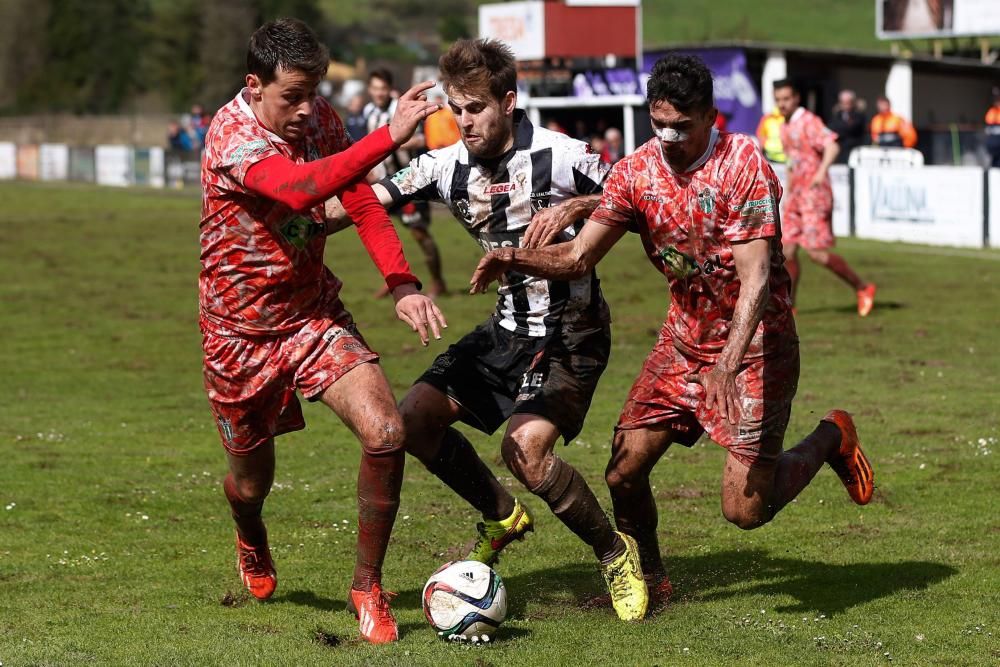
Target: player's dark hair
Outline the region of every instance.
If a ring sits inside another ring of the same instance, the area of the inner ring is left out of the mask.
[[[693,111],[704,112],[714,108],[713,80],[711,72],[702,60],[695,55],[670,54],[658,60],[653,67],[647,86],[647,101],[651,106],[657,102],[666,101],[683,113],[688,113]]]
[[[784,88],[790,88],[794,94],[801,95],[799,88],[793,80],[788,78],[785,78],[774,81],[773,86],[773,90],[778,90]]]
[[[516,91],[517,75],[514,55],[510,48],[498,40],[490,39],[464,39],[456,42],[439,60],[440,79],[446,91],[453,90],[467,92],[488,93],[498,101],[502,100],[508,92]]]
[[[279,68],[286,71],[299,71],[311,76],[325,76],[329,65],[329,53],[326,47],[320,43],[315,33],[303,21],[292,18],[282,18],[264,24],[254,32],[249,41],[247,56],[247,70],[258,77],[262,83],[267,84],[275,80]]]
[[[369,84],[373,79],[378,79],[382,81],[391,88],[393,85],[393,75],[388,69],[382,68],[378,68],[371,71],[368,76],[368,80]]]

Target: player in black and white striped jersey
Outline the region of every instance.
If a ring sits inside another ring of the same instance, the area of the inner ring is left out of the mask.
[[[507,466],[526,487],[549,505],[555,516],[592,548],[599,561],[620,618],[638,621],[646,612],[648,597],[633,539],[614,530],[590,488],[576,470],[553,452],[560,435],[569,443],[578,435],[610,350],[610,317],[595,272],[573,281],[549,281],[510,271],[502,280],[495,314],[437,358],[403,399],[400,408],[406,430],[406,448],[440,479],[481,512],[480,538],[468,557],[493,565],[504,547],[534,528],[530,513],[498,481],[453,423],[460,420],[490,435],[509,419],[500,451]],[[440,200],[447,204],[457,219],[486,251],[500,247],[536,247],[572,239],[579,223],[595,209],[608,168],[584,143],[534,125],[516,106],[516,71],[512,53],[502,43],[490,40],[461,40],[440,59],[442,81],[461,132],[461,142],[417,157],[405,168],[372,187],[384,205],[391,206],[412,200]]]

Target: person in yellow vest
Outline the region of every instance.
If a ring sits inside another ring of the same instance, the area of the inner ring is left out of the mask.
[[[787,159],[783,147],[781,139],[781,128],[785,121],[784,117],[775,106],[770,113],[762,116],[756,131],[756,135],[767,159],[774,163],[785,163]]]
[[[990,155],[991,159],[991,167],[996,168],[1000,168],[1000,87],[993,87],[993,104],[988,110],[985,117],[986,148]]]
[[[881,95],[877,100],[878,113],[873,117],[870,126],[870,130],[873,144],[880,147],[899,147],[914,148],[917,142],[917,134],[911,123],[900,115],[894,113],[891,108],[891,104],[887,97]]]
[[[424,132],[427,150],[432,150],[453,145],[460,140],[460,132],[453,114],[445,102],[445,98],[441,95],[436,95],[433,100],[440,106],[438,111],[430,115],[424,122]]]

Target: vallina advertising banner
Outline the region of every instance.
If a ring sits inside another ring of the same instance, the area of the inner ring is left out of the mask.
[[[748,73],[745,54],[742,49],[705,49],[684,52],[701,57],[712,72],[715,84],[716,107],[727,117],[727,130],[735,132],[754,133],[760,116],[759,94]],[[638,73],[629,68],[611,68],[603,70],[582,72],[574,77],[574,96],[585,97],[616,95],[645,95],[647,82],[652,66],[667,52],[653,52],[644,55],[642,71]]]
[[[980,36],[1000,34],[1000,0],[876,0],[876,35],[882,39],[935,38],[957,36]]]
[[[984,239],[984,185],[983,170],[977,167],[931,167],[917,168],[856,168],[854,176],[855,215],[856,235],[861,238],[950,246],[982,247]]]

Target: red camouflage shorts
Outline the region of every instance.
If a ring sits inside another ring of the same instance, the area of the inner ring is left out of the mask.
[[[306,399],[315,400],[330,386],[350,370],[362,363],[378,360],[378,355],[370,349],[355,327],[353,319],[338,300],[324,316],[312,319],[299,330],[276,336],[253,337],[212,326],[210,331],[203,322],[204,383],[224,447],[232,455],[245,455],[272,437],[305,428],[305,421],[295,391],[299,390]]]
[[[833,200],[832,189],[828,186],[812,187],[808,186],[789,193],[782,214],[782,242],[786,245],[800,245],[806,249],[823,250],[835,246],[835,238],[832,231],[832,220]]]
[[[690,447],[705,433],[748,467],[773,465],[781,454],[783,437],[789,421],[792,400],[796,392],[799,373],[799,350],[797,342],[793,337],[774,354],[743,365],[738,372],[736,383],[740,398],[741,417],[736,425],[722,418],[714,407],[710,410],[705,406],[703,386],[684,380],[686,374],[705,372],[711,365],[686,355],[676,348],[668,332],[664,329],[647,359],[626,400],[615,431],[637,429],[655,425],[669,427],[674,433],[674,442]]]

